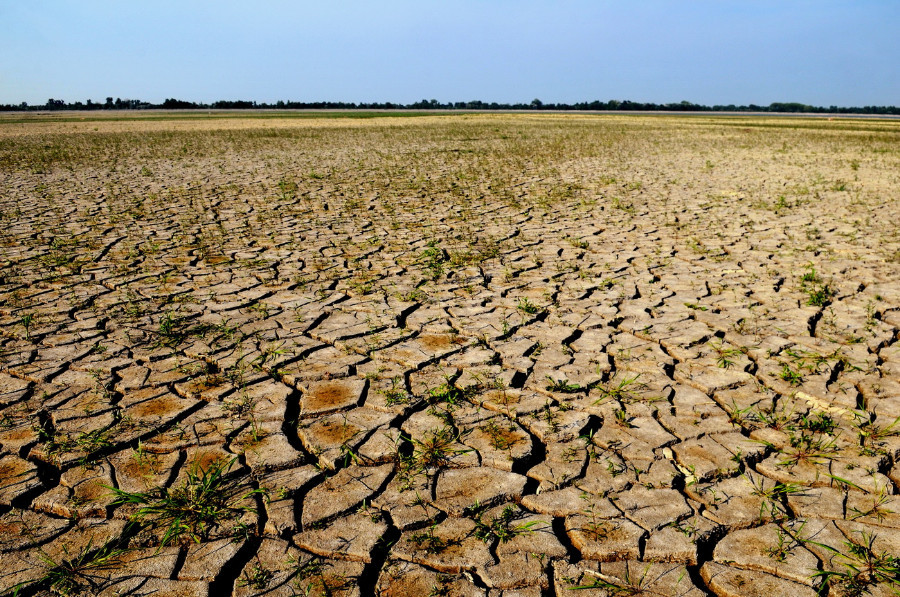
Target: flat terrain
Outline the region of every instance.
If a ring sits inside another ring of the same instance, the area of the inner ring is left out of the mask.
[[[248,118],[212,115],[149,120],[0,116],[0,594],[505,596],[641,595],[891,595],[900,585],[900,122],[804,119],[557,115],[432,115],[413,118]]]

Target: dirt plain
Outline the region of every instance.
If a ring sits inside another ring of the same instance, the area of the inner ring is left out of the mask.
[[[900,586],[900,232],[900,122],[777,118],[469,114],[407,118],[261,118],[214,114],[174,118],[0,117],[0,595],[64,594],[137,595],[487,595],[493,597],[645,595],[892,595]]]

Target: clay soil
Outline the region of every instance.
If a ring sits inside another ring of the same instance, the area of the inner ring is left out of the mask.
[[[88,594],[221,595],[481,595],[493,597],[588,595],[890,595],[900,586],[900,235],[900,122],[871,120],[565,115],[436,115],[409,117],[340,118],[202,113],[140,118],[85,115],[0,117],[0,595]]]

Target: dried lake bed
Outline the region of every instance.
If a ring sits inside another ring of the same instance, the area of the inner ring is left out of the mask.
[[[476,595],[514,597],[582,595],[892,595],[900,586],[900,162],[900,121],[748,117],[483,114],[328,118],[313,114],[60,115],[0,115],[0,595]]]

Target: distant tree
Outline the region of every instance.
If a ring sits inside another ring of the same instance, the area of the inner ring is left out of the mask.
[[[213,103],[213,108],[224,109],[250,109],[256,107],[256,101],[236,100],[221,100]],[[196,104],[192,104],[191,107],[196,107]]]
[[[195,103],[179,100],[172,98],[167,98],[160,107],[163,109],[187,109],[199,107]]]
[[[886,106],[841,107],[832,105],[827,107],[815,106],[794,102],[776,102],[767,106],[730,104],[709,106],[690,102],[686,100],[662,104],[615,100],[571,103],[545,103],[536,98],[529,103],[500,103],[477,100],[442,103],[435,99],[425,99],[409,104],[397,104],[390,102],[300,102],[280,100],[273,104],[239,100],[222,100],[209,104],[197,103],[169,98],[161,104],[152,104],[136,99],[124,99],[107,97],[104,104],[96,103],[89,99],[86,105],[79,101],[68,105],[64,100],[50,98],[45,105],[30,106],[26,103],[0,105],[1,110],[39,110],[116,109],[142,109],[151,108],[174,109],[206,109],[210,107],[224,109],[320,109],[344,110],[365,109],[448,109],[489,110],[603,110],[640,111],[659,110],[682,111],[765,112],[820,113],[900,115],[900,106]]]

